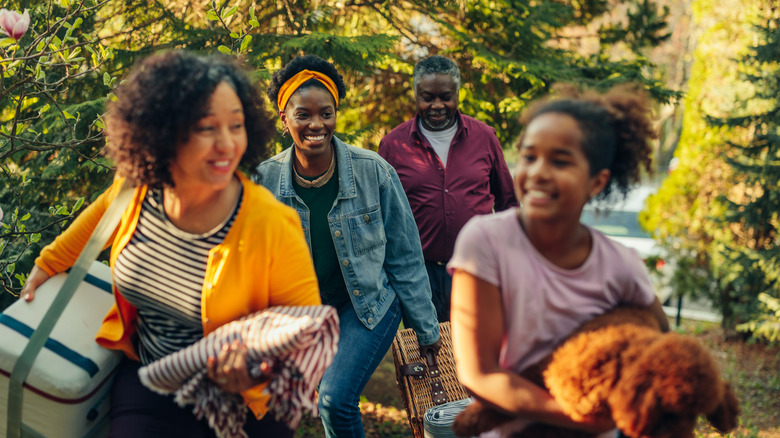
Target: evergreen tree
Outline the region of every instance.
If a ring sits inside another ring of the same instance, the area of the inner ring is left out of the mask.
[[[682,137],[676,153],[680,165],[667,178],[658,193],[649,200],[648,212],[641,217],[646,228],[654,230],[679,262],[674,279],[676,292],[695,296],[699,294],[713,301],[722,312],[724,328],[741,327],[769,337],[771,331],[777,339],[778,281],[780,270],[777,248],[780,202],[777,189],[780,178],[780,85],[779,79],[780,41],[777,3],[767,0],[744,0],[737,15],[732,2],[700,0],[694,4],[697,22],[705,24],[696,50],[685,105]],[[753,320],[753,324],[739,325]]]
[[[724,240],[721,248],[722,264],[717,270],[721,285],[729,294],[730,306],[735,309],[734,322],[753,321],[738,327],[743,330],[755,331],[760,336],[780,341],[780,238],[777,231],[780,227],[780,114],[780,6],[772,0],[758,3],[757,13],[756,40],[747,57],[738,64],[744,81],[752,85],[749,95],[745,96],[738,113],[728,117],[708,117],[708,123],[715,127],[726,127],[739,133],[727,143],[733,153],[726,155],[726,161],[733,170],[735,187],[722,199],[726,209],[723,215],[714,219],[722,228],[731,230],[731,239]]]

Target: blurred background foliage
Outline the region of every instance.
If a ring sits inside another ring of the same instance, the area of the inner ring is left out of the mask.
[[[737,9],[731,1],[681,0],[232,0],[51,0],[6,2],[4,8],[30,12],[30,28],[20,40],[0,39],[0,206],[5,213],[0,230],[0,308],[15,298],[37,253],[110,183],[114,169],[99,153],[103,146],[101,112],[113,89],[136,60],[160,49],[185,48],[205,53],[231,53],[249,64],[263,90],[272,72],[297,55],[309,52],[331,60],[346,79],[349,91],[339,110],[338,134],[350,143],[374,150],[384,134],[413,115],[412,65],[425,56],[438,53],[455,59],[462,71],[461,110],[494,127],[511,161],[511,149],[522,128],[516,118],[528,102],[547,93],[555,82],[569,82],[600,89],[625,80],[641,83],[658,101],[659,127],[664,134],[656,146],[656,166],[664,176],[673,156],[679,163],[643,216],[646,225],[688,268],[678,280],[683,292],[714,297],[731,327],[767,316],[769,307],[759,306],[758,291],[777,299],[777,195],[770,188],[777,185],[777,124],[776,88],[777,34],[777,7],[771,0],[743,0]],[[277,136],[276,151],[289,146]]]
[[[700,29],[683,106],[684,117],[680,140],[675,152],[677,164],[655,196],[651,197],[643,217],[646,228],[653,230],[679,263],[673,280],[677,293],[696,294],[712,301],[721,312],[725,329],[734,329],[774,342],[780,342],[780,253],[778,235],[780,204],[780,22],[780,6],[775,0],[743,0],[735,10],[733,2],[721,0],[697,0],[693,2],[693,22]]]

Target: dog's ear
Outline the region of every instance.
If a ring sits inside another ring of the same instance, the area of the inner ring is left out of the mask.
[[[706,415],[707,419],[716,429],[722,433],[726,433],[737,427],[738,423],[738,415],[740,411],[738,399],[731,386],[727,381],[723,383],[724,389],[722,399],[714,411]]]
[[[723,395],[723,388],[718,384],[721,380],[715,363],[709,354],[695,339],[671,333],[661,336],[643,351],[640,356],[624,365],[619,382],[609,399],[614,419],[619,428],[624,429],[632,436],[644,436],[651,433],[669,413],[682,418],[693,417],[713,411]],[[686,436],[693,431],[679,431],[677,436]]]

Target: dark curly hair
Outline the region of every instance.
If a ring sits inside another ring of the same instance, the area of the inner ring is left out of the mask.
[[[591,177],[603,169],[610,169],[611,177],[604,189],[595,198],[601,201],[610,199],[616,189],[622,199],[640,181],[643,168],[649,175],[652,171],[652,148],[649,140],[657,138],[657,133],[652,123],[651,103],[648,94],[636,84],[618,84],[602,94],[590,91],[581,94],[571,85],[556,85],[557,96],[535,102],[522,115],[520,121],[525,127],[537,116],[549,113],[562,113],[574,118],[583,134],[582,148],[589,163]],[[518,146],[523,142],[521,137]]]
[[[278,111],[278,97],[280,89],[284,83],[298,73],[304,70],[316,71],[325,74],[333,81],[337,88],[338,92],[338,98],[343,99],[346,93],[346,87],[342,77],[331,63],[314,55],[310,54],[294,58],[281,69],[274,73],[267,91],[267,95]],[[315,79],[310,79],[301,85],[299,89],[307,88],[312,86],[327,89],[322,83]]]
[[[115,91],[117,99],[107,105],[106,126],[107,144],[103,153],[116,164],[118,173],[137,185],[144,184],[157,187],[174,185],[169,168],[176,155],[177,145],[187,141],[197,122],[207,114],[209,101],[218,84],[225,82],[234,89],[243,107],[248,144],[240,163],[242,169],[252,169],[270,154],[266,146],[274,131],[274,125],[264,105],[262,96],[235,59],[224,55],[202,56],[183,50],[156,53],[139,62]]]

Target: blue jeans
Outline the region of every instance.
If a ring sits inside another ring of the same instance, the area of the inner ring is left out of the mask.
[[[369,379],[380,363],[391,345],[401,321],[401,308],[396,296],[384,317],[373,330],[368,330],[358,318],[351,303],[343,306],[339,310],[340,337],[337,352],[332,363],[324,374],[319,387],[319,410],[326,437],[333,438],[365,437],[364,431],[360,415],[359,404],[360,396]]]
[[[432,300],[437,313],[438,322],[445,322],[450,320],[451,291],[452,283],[452,278],[446,269],[446,264],[443,262],[425,261],[425,265],[428,275],[432,293]]]

